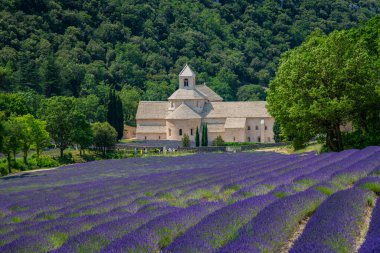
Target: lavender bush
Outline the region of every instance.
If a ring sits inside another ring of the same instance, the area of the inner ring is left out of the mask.
[[[337,252],[354,252],[356,241],[359,234],[361,224],[364,222],[365,210],[368,205],[368,199],[374,197],[373,193],[359,188],[353,188],[348,190],[338,192],[330,196],[321,206],[311,218],[305,229],[305,230],[290,252],[295,253],[308,252],[312,253]]]
[[[347,187],[366,188],[379,193],[380,147],[370,147],[363,150],[355,150],[317,155],[313,153],[288,155],[268,152],[209,154],[200,154],[178,157],[131,158],[122,160],[97,161],[66,166],[58,169],[14,175],[0,179],[0,252],[119,252],[123,251],[150,252],[204,252],[229,251],[276,252],[289,238],[300,220],[311,213],[329,195],[328,202],[337,195],[333,193]],[[346,230],[357,230],[356,223],[348,223]],[[353,196],[341,205],[349,207],[350,200],[359,203]],[[366,243],[374,240],[369,232]],[[350,195],[350,191],[342,191],[342,196]],[[316,213],[322,212],[323,203]],[[329,205],[327,209],[333,210],[335,206]],[[323,241],[323,235],[315,236]],[[377,224],[375,218],[372,223]]]

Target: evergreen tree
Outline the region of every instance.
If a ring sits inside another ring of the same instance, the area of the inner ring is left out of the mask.
[[[60,76],[59,72],[59,68],[55,61],[53,56],[51,54],[44,63],[40,69],[40,75],[42,82],[42,88],[46,96],[48,97],[56,95],[60,95],[62,91]]]
[[[205,146],[205,127],[206,126],[202,125],[202,131],[201,142],[201,146]]]
[[[196,147],[199,147],[200,144],[199,131],[197,126],[196,131],[195,141],[196,143]]]
[[[111,90],[113,91],[110,91],[109,98],[107,114],[107,121],[111,126],[115,128],[118,134],[118,139],[120,139],[123,137],[124,125],[124,120],[122,103],[118,95],[116,95],[115,90]]]
[[[18,90],[34,90],[38,92],[41,92],[41,88],[39,84],[38,67],[37,69],[36,61],[30,58],[30,55],[26,54],[27,53],[22,53],[19,57],[18,67],[18,71],[16,75]]]
[[[208,146],[208,127],[206,123],[205,126],[205,146]]]
[[[117,110],[116,109],[117,116],[116,114],[117,121],[117,125],[118,139],[122,139],[124,132],[124,119],[123,106],[120,98],[117,94],[116,100],[116,104]]]

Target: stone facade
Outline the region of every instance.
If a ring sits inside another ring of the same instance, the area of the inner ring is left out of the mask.
[[[223,102],[223,99],[205,84],[200,85],[196,85],[196,75],[187,64],[179,75],[179,88],[169,97],[167,102],[149,101],[141,101],[139,105],[136,117],[137,126],[136,133],[136,138],[140,140],[173,140],[180,141],[185,133],[189,136],[191,141],[195,141],[196,129],[198,128],[200,133],[202,124],[208,124],[208,138],[211,143],[217,136],[221,136],[226,142],[250,142],[273,143],[274,139],[273,128],[274,120],[270,115],[267,110],[265,101],[243,102]]]

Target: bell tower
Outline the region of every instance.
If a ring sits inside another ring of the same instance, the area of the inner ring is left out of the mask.
[[[195,89],[196,79],[196,75],[187,64],[186,64],[182,70],[179,75],[179,88],[182,89]]]

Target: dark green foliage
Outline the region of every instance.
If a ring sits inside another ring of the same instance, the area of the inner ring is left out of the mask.
[[[200,145],[200,141],[199,130],[197,126],[196,130],[195,141],[196,147],[199,147]]]
[[[61,95],[62,91],[60,75],[59,71],[61,70],[59,68],[55,61],[54,57],[50,54],[49,56],[44,62],[41,67],[40,72],[42,89],[45,96],[49,97],[52,96]]]
[[[186,148],[186,147],[190,147],[190,140],[189,135],[185,134],[184,135],[182,138],[182,146]]]
[[[379,12],[380,2],[371,0],[358,1],[354,0],[338,1],[321,0],[281,1],[270,0],[258,1],[189,1],[167,0],[158,1],[112,0],[96,1],[92,0],[64,1],[51,0],[37,1],[28,0],[22,1],[0,0],[1,11],[0,20],[0,91],[24,91],[32,89],[42,94],[77,96],[94,94],[96,86],[106,84],[119,90],[127,86],[144,90],[143,99],[163,100],[171,93],[177,80],[177,74],[185,62],[189,62],[198,73],[199,81],[205,81],[227,100],[236,99],[236,94],[240,86],[254,84],[266,86],[274,76],[281,54],[289,49],[299,45],[314,29],[320,29],[325,33],[357,26]],[[254,95],[244,99],[257,99]]]
[[[202,133],[201,142],[201,146],[208,146],[208,135],[207,124],[203,124],[202,127]]]
[[[205,146],[208,146],[209,141],[208,138],[208,126],[206,123],[205,128]]]
[[[107,122],[116,129],[116,130],[118,134],[117,138],[120,139],[123,137],[124,129],[124,119],[123,106],[119,96],[115,93],[115,90],[111,90],[109,96],[108,106],[107,113]]]
[[[275,122],[273,126],[274,139],[276,143],[280,142],[282,141],[281,132],[281,128],[279,123],[277,122]]]
[[[215,146],[224,146],[225,144],[225,143],[222,137],[221,136],[217,136],[217,138],[213,140],[212,145]]]
[[[258,85],[246,85],[239,87],[239,88],[237,92],[237,99],[240,101],[262,101],[266,100],[266,94],[265,90],[262,86]]]

